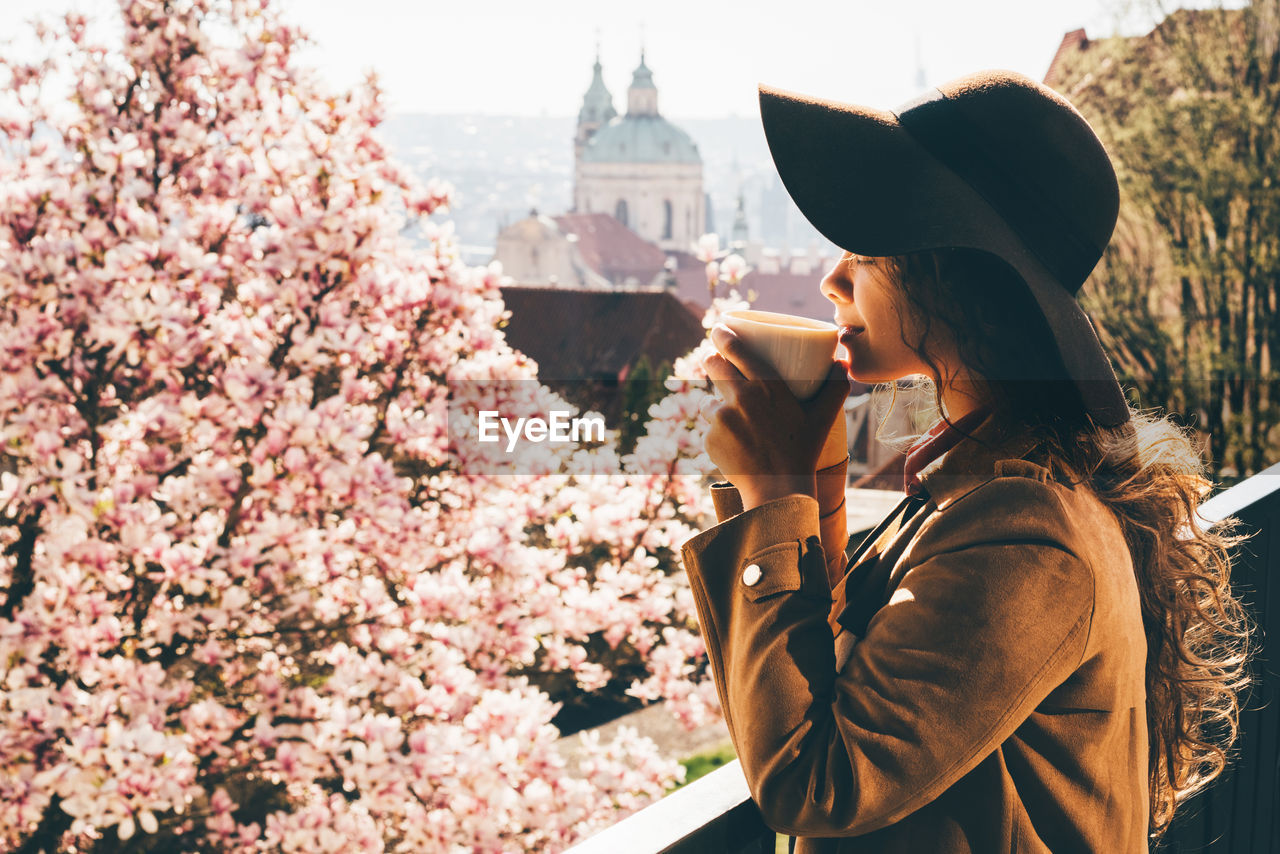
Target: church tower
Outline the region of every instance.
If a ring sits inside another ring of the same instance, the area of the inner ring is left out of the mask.
[[[579,113],[575,141],[575,161],[579,160],[583,149],[597,129],[618,115],[614,108],[612,96],[605,85],[602,75],[602,67],[599,56],[599,46],[597,42],[596,60],[593,67],[593,77],[585,96]]]
[[[580,111],[578,133],[575,139],[574,210],[579,213],[608,213],[646,240],[665,250],[688,250],[703,232],[706,213],[701,155],[690,136],[658,113],[658,92],[643,52],[627,93],[627,113],[621,116],[616,115],[600,74],[600,64],[597,57],[595,76]],[[602,124],[591,123],[608,113]]]
[[[642,48],[640,64],[633,73],[633,80],[628,90],[628,106],[627,117],[644,116],[658,116],[657,95],[657,90],[652,77],[652,72],[647,66],[645,62],[644,50]]]

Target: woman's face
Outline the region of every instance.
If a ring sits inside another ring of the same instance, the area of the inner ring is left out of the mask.
[[[914,374],[928,374],[929,369],[915,352],[904,342],[904,319],[912,319],[899,308],[900,293],[875,258],[846,253],[821,282],[821,293],[835,305],[835,323],[841,327],[840,341],[850,353],[848,377],[867,384],[890,382]],[[914,340],[915,324],[911,323],[905,329],[907,340]]]

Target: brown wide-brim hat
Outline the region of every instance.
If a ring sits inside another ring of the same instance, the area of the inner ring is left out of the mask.
[[[814,227],[837,246],[860,255],[887,256],[945,248],[972,248],[1000,257],[1022,277],[1043,313],[1065,368],[1079,388],[1086,410],[1097,424],[1115,426],[1129,421],[1130,409],[1093,325],[1075,297],[1109,242],[1117,217],[1120,192],[1107,152],[1087,122],[1064,97],[1039,83],[1015,72],[989,71],[958,78],[890,111],[802,95],[763,85],[759,87],[762,123],[771,153],[787,192]]]

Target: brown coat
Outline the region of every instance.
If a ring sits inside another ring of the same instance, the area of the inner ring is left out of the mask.
[[[683,553],[725,718],[753,797],[772,828],[798,837],[798,852],[1096,852],[1126,854],[1147,851],[1148,796],[1144,674],[1145,640],[1132,561],[1116,519],[1089,488],[1060,481],[1029,438],[1005,435],[990,416],[966,438],[920,473],[931,498],[897,531],[892,525],[853,562],[833,596],[820,537],[818,501],[791,495],[742,513],[735,489],[724,483],[713,487],[720,523],[687,541]]]

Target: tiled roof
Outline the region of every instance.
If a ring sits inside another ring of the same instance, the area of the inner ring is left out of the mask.
[[[662,250],[645,240],[610,214],[604,213],[571,213],[552,217],[562,234],[577,234],[580,256],[587,265],[616,284],[622,284],[629,278],[634,278],[642,284],[649,284],[664,268],[665,256]]]
[[[673,361],[698,345],[705,335],[700,318],[672,294],[660,291],[593,291],[559,288],[508,286],[500,290],[511,315],[505,333],[509,345],[538,361],[540,378],[567,380],[613,379],[646,354],[654,368],[664,361]]]
[[[1081,28],[1065,34],[1045,74],[1043,82],[1050,87],[1055,87],[1059,84],[1062,67],[1066,57],[1072,52],[1085,49],[1090,44],[1085,30]]]

